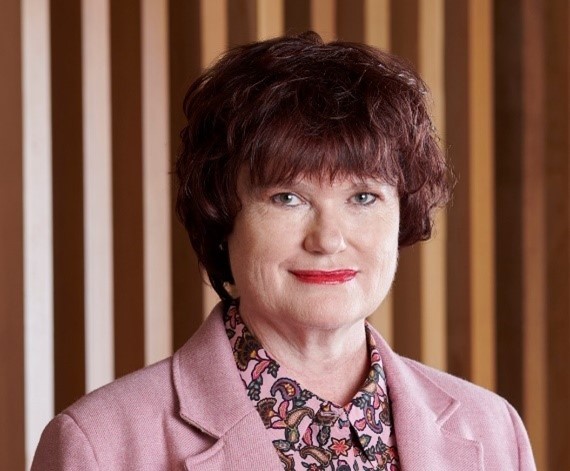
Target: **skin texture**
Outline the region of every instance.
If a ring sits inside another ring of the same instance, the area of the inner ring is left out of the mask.
[[[395,187],[374,179],[362,181],[348,178],[326,179],[302,178],[289,185],[266,188],[253,188],[243,172],[238,182],[238,195],[243,207],[236,217],[233,231],[228,238],[228,247],[235,287],[240,298],[240,311],[246,323],[268,351],[293,377],[315,393],[338,404],[347,403],[362,383],[368,368],[364,321],[384,299],[392,283],[397,263],[398,250],[399,200]],[[319,271],[317,279],[300,276],[296,271]],[[354,271],[354,276],[328,276],[334,270]]]

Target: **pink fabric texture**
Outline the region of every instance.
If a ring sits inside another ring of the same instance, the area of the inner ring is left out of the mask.
[[[86,396],[53,419],[45,429],[32,464],[32,471],[81,470],[189,470],[282,471],[282,466],[264,424],[244,389],[225,330],[221,306],[217,306],[194,336],[170,358],[120,379]],[[536,470],[525,428],[515,410],[503,399],[493,393],[395,354],[377,332],[372,332],[390,382],[390,396],[401,467],[404,471],[436,470],[441,471],[481,471]]]

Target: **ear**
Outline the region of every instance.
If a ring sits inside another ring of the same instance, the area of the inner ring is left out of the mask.
[[[240,298],[239,291],[236,285],[229,282],[225,282],[223,286],[226,291],[234,300]]]

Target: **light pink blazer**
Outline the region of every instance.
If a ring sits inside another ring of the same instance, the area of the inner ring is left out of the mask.
[[[120,379],[86,396],[53,419],[45,429],[33,461],[32,470],[224,470],[283,470],[278,457],[259,416],[246,394],[235,365],[219,305],[192,338],[170,358]],[[506,401],[494,394],[464,381],[395,354],[381,337],[375,332],[387,375],[399,454],[403,471],[428,470],[447,471],[536,470],[527,434],[518,415]]]

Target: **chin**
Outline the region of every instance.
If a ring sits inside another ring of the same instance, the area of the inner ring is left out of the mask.
[[[349,304],[345,303],[335,302],[330,300],[327,302],[315,303],[311,302],[302,309],[302,314],[297,316],[301,323],[307,327],[331,330],[351,325],[365,320],[368,315],[367,310],[355,308],[354,303]]]

